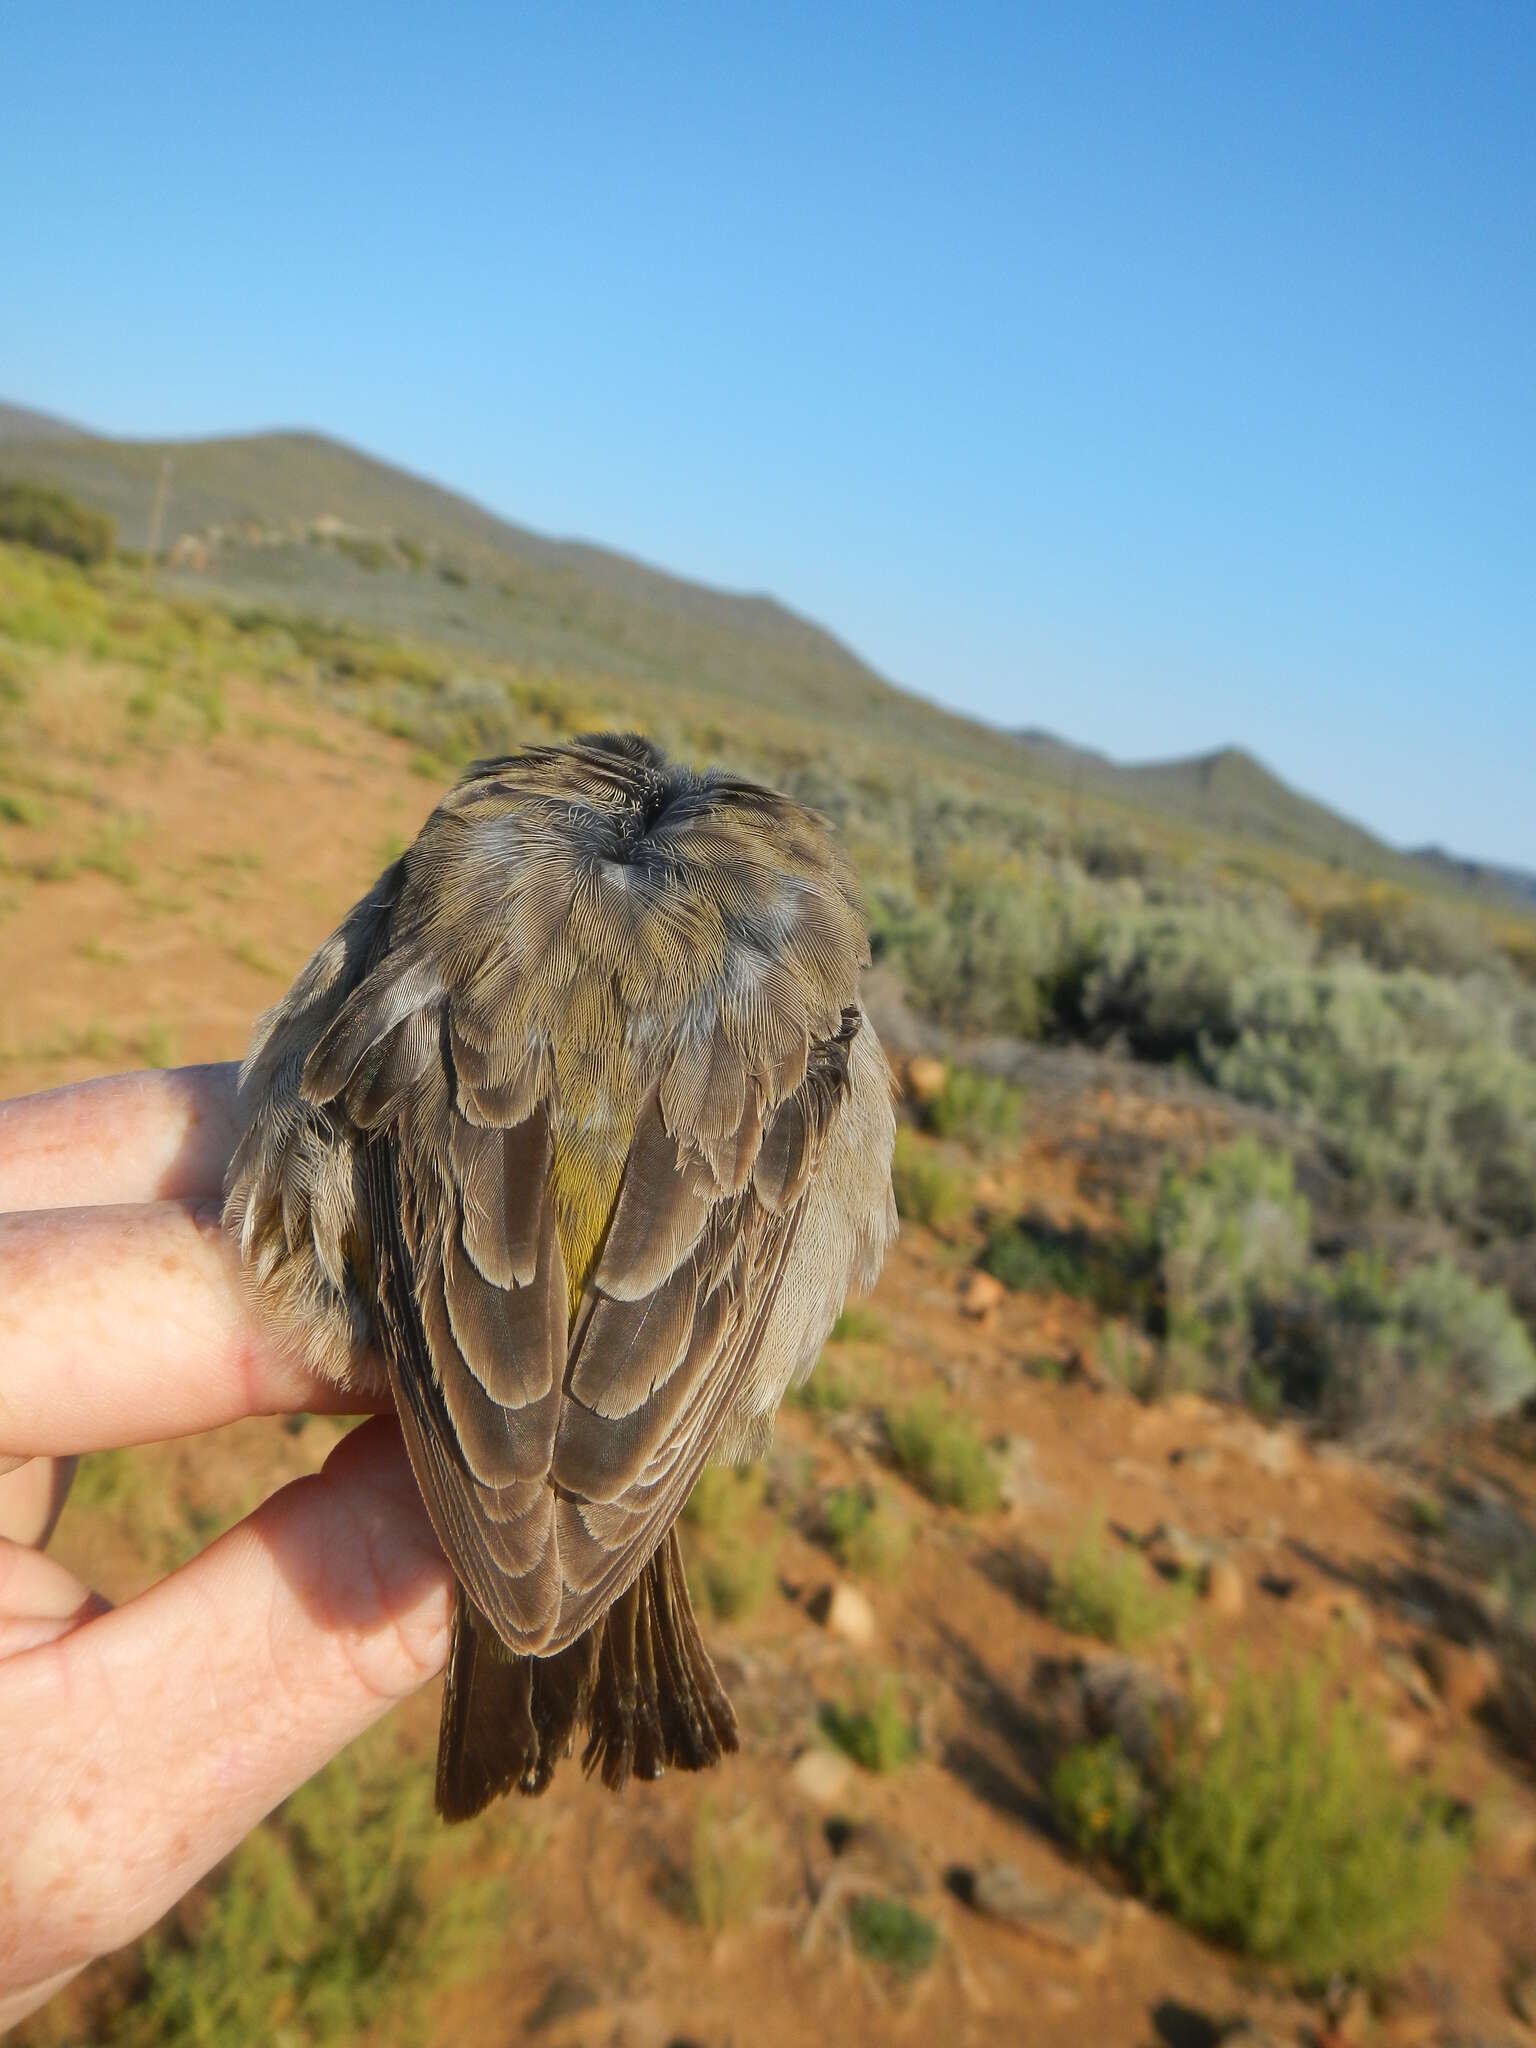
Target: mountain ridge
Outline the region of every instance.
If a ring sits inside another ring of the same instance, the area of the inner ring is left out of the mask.
[[[999,742],[1011,741],[1022,769],[1054,787],[1090,792],[1166,818],[1397,880],[1497,895],[1528,910],[1536,903],[1536,876],[1430,849],[1405,852],[1289,784],[1238,743],[1164,761],[1124,763],[1037,726],[1004,731],[892,683],[834,633],[770,594],[711,586],[597,542],[543,535],[427,477],[310,427],[173,439],[106,436],[16,404],[0,402],[0,470],[52,485],[114,518],[124,547],[145,548],[163,491],[159,546],[170,553],[169,579],[238,602],[298,610],[543,665],[702,688],[729,697],[743,691],[823,725],[881,719],[921,748],[997,759]],[[360,541],[372,535],[390,543],[370,565]],[[422,555],[435,575],[406,564],[404,551]]]

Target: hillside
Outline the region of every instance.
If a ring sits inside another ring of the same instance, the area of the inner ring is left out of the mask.
[[[145,548],[164,483],[159,541],[170,582],[190,593],[393,635],[649,692],[681,690],[759,705],[807,725],[807,757],[834,755],[847,739],[871,737],[987,775],[1008,778],[1009,758],[994,728],[929,703],[883,678],[833,635],[769,596],[711,589],[600,546],[542,536],[429,481],[315,432],[281,431],[190,441],[128,441],[93,435],[15,405],[0,405],[0,471],[50,484],[114,518],[123,547]],[[1358,825],[1290,788],[1237,747],[1189,759],[1126,766],[1034,727],[1014,733],[1021,794],[1032,785],[1131,809],[1179,833],[1191,829],[1410,886],[1511,897],[1465,863],[1401,854]]]
[[[1448,864],[1429,872],[1415,855],[1399,852],[1358,824],[1292,788],[1246,750],[1230,745],[1199,756],[1140,763],[1119,763],[1100,752],[1074,745],[1035,727],[1015,735],[1034,772],[1080,792],[1087,791],[1233,839],[1254,839],[1335,866],[1412,885],[1431,880],[1456,887],[1464,880]]]
[[[0,445],[18,442],[81,437],[82,429],[51,415],[0,400]]]
[[[1413,857],[1417,863],[1451,884],[1503,899],[1527,908],[1536,907],[1536,871],[1473,860],[1435,846],[1414,849]]]
[[[825,632],[766,597],[719,592],[588,544],[548,539],[500,518],[450,491],[317,434],[280,432],[191,442],[48,438],[8,443],[6,471],[47,482],[114,518],[123,546],[146,546],[162,471],[169,464],[161,545],[213,534],[217,539],[192,581],[249,601],[293,605],[314,613],[532,661],[728,690],[774,691],[783,702],[869,713],[909,703]],[[384,559],[316,542],[317,524],[328,537],[366,537],[391,543]]]
[[[1154,808],[1184,816],[1219,831],[1253,835],[1351,868],[1369,868],[1385,858],[1411,865],[1363,827],[1289,787],[1262,763],[1239,747],[1231,746],[1189,759],[1132,765],[1122,771],[1127,794],[1142,799]]]

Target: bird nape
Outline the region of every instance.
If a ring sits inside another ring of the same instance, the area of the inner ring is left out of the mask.
[[[809,1373],[848,1291],[871,1285],[895,1230],[891,1075],[858,998],[867,940],[848,865],[826,821],[781,794],[721,772],[692,773],[637,736],[598,735],[475,764],[256,1026],[240,1084],[244,1131],[228,1172],[225,1212],[263,1317],[321,1373],[360,1392],[392,1394],[414,1473],[458,1584],[439,1742],[437,1802],[447,1818],[468,1817],[510,1787],[538,1793],[585,1725],[584,1766],[609,1784],[712,1764],[737,1745],[735,1718],[695,1625],[674,1524],[704,1465],[762,1456],[785,1392]]]

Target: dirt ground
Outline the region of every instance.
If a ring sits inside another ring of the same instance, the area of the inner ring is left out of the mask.
[[[706,1627],[743,1719],[744,1754],[707,1782],[677,1777],[612,1798],[569,1765],[532,1815],[540,1840],[513,1877],[519,1901],[495,1964],[444,1996],[436,2039],[726,2048],[807,2041],[1084,2044],[1211,2043],[1241,2017],[1283,2042],[1502,2043],[1536,2038],[1509,2009],[1507,1982],[1536,1952],[1536,1780],[1499,1738],[1472,1683],[1447,1699],[1419,1677],[1425,1641],[1454,1632],[1468,1592],[1403,1511],[1412,1487],[1445,1475],[1536,1525],[1536,1465],[1478,1437],[1433,1445],[1420,1476],[1371,1467],[1194,1396],[1145,1407],[1087,1371],[1095,1312],[1068,1298],[1013,1294],[982,1322],[959,1312],[969,1252],[908,1227],[873,1300],[882,1335],[838,1346],[839,1363],[878,1404],[940,1386],[1001,1451],[1009,1505],[978,1517],[933,1507],[889,1470],[866,1409],[830,1419],[787,1411],[769,1473],[780,1540],[774,1591],[745,1621]],[[1116,1655],[1055,1628],[1036,1598],[1041,1567],[1097,1516],[1132,1539],[1167,1524],[1230,1561],[1223,1600],[1194,1601],[1185,1621],[1141,1655],[1182,1688],[1244,1656],[1262,1668],[1330,1644],[1380,1713],[1403,1769],[1435,1773],[1478,1814],[1478,1849],[1442,1935],[1362,2014],[1332,2027],[1323,2004],[1187,1933],[1083,1865],[1048,1829],[1040,1779],[1039,1698],[1053,1661]],[[17,1094],[123,1066],[239,1057],[252,1020],[431,808],[437,786],[412,771],[407,745],[304,705],[289,718],[237,694],[223,735],[122,757],[60,811],[63,833],[128,819],[123,858],[32,881],[0,924],[0,1094]],[[998,1202],[1020,1195],[1060,1224],[1106,1218],[1116,1175],[1212,1136],[1213,1111],[1138,1096],[1131,1077],[1110,1071],[1028,1111],[1025,1138],[991,1173]],[[878,1478],[919,1530],[898,1576],[860,1582],[875,1615],[874,1642],[856,1649],[814,1619],[815,1596],[838,1576],[802,1508],[829,1485]],[[716,1939],[679,1917],[674,1894],[701,1801],[751,1813],[770,1843],[772,1875],[761,1906]],[[218,1524],[324,1454],[336,1425],[312,1420],[296,1433],[254,1423],[158,1454]],[[890,1775],[814,1767],[817,1709],[871,1672],[899,1674],[923,1732],[919,1758]],[[845,1934],[845,1901],[868,1884],[907,1897],[938,1923],[943,1941],[933,1967],[907,1982],[856,1956]],[[964,1872],[997,1864],[1070,1903],[1029,1932],[966,1904]],[[65,1559],[116,1599],[131,1595],[146,1569],[71,1509],[56,1540]],[[425,1772],[435,1737],[435,1693],[406,1710]]]

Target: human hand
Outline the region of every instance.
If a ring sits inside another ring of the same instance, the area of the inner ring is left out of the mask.
[[[452,1585],[391,1418],[373,1418],[345,1437],[318,1474],[288,1484],[186,1567],[114,1610],[43,1553],[78,1453],[197,1433],[243,1417],[346,1408],[347,1401],[266,1340],[248,1312],[236,1263],[219,1224],[221,1176],[237,1133],[233,1065],[119,1077],[0,1105],[0,1843],[0,2029],[38,2006],[90,1960],[139,1936],[278,1802],[444,1663]]]

